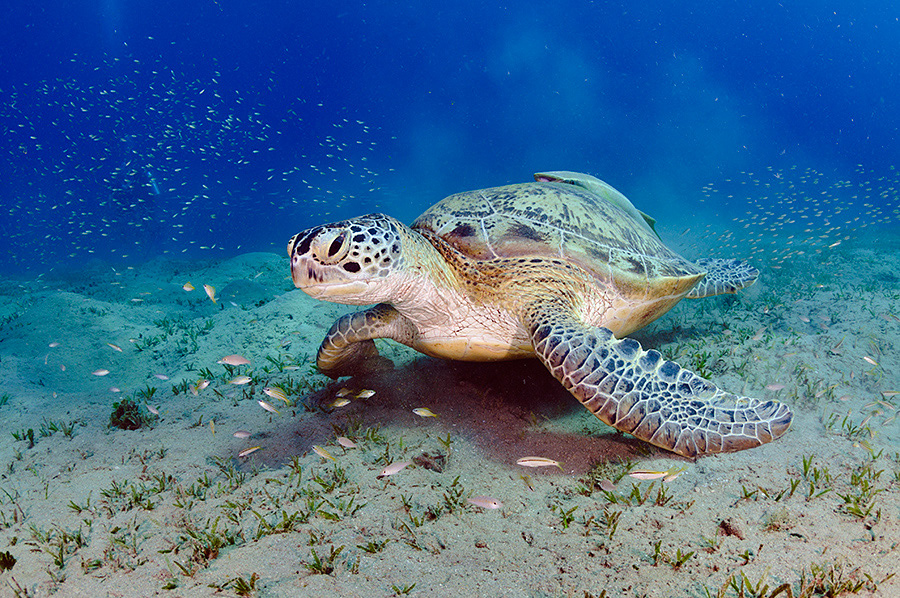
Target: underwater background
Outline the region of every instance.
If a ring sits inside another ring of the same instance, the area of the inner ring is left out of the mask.
[[[900,253],[900,138],[900,7],[890,2],[486,2],[52,1],[9,5],[0,24],[0,510],[0,596],[761,596],[900,596],[900,421]],[[760,448],[690,461],[613,431],[584,410],[537,361],[476,364],[436,360],[384,340],[377,347],[395,369],[332,381],[315,370],[315,351],[334,320],[350,309],[310,299],[292,285],[285,247],[292,234],[320,224],[380,211],[408,223],[447,194],[532,180],[532,173],[559,170],[589,173],[608,182],[653,218],[663,242],[689,259],[739,257],[760,269],[759,282],[738,294],[682,303],[633,337],[731,392],[788,403],[796,415],[788,436]],[[528,469],[516,462],[526,456],[550,459],[556,466]],[[378,474],[404,461],[410,465],[386,477]]]
[[[728,219],[747,216],[743,205],[701,205],[703,187],[742,177],[778,184],[770,170],[815,169],[824,184],[867,184],[884,176],[893,181],[898,144],[898,15],[891,3],[665,2],[519,2],[505,6],[480,3],[409,5],[393,3],[163,2],[113,2],[15,4],[4,20],[0,62],[1,200],[11,214],[2,224],[3,266],[11,271],[96,258],[143,259],[162,253],[220,257],[244,250],[278,250],[297,229],[372,211],[384,211],[408,222],[435,201],[454,192],[528,180],[535,170],[570,170],[591,173],[611,183],[661,222],[702,212]],[[881,195],[865,194],[880,209],[892,210],[895,194]]]

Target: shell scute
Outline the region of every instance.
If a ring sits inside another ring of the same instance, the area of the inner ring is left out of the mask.
[[[576,186],[551,182],[536,182],[471,191],[449,196],[426,211],[413,224],[414,229],[431,232],[470,258],[482,260],[528,256],[532,257],[557,258],[576,263],[604,281],[626,279],[651,283],[656,279],[695,277],[701,272],[698,268],[667,248],[649,228],[606,198]]]

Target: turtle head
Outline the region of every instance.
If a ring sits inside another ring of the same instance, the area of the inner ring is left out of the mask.
[[[402,230],[407,229],[401,222],[382,214],[370,214],[365,216],[312,228],[294,235],[288,243],[287,249],[291,264],[292,279],[295,285],[314,298],[340,303],[363,305],[389,300],[398,274],[402,269]]]

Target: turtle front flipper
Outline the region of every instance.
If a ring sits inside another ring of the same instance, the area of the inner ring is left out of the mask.
[[[705,273],[704,278],[685,296],[689,298],[700,298],[722,294],[732,294],[755,283],[759,275],[759,271],[754,267],[743,261],[734,259],[705,258],[695,261],[696,266]]]
[[[606,424],[657,446],[691,458],[703,455],[747,449],[772,441],[785,433],[791,424],[792,411],[782,403],[739,396],[721,390],[710,382],[670,361],[666,361],[656,350],[644,351],[638,342],[627,338],[618,341],[608,329],[583,326],[563,306],[555,309],[544,302],[526,311],[525,324],[531,334],[534,349],[538,357],[556,378],[587,408]]]
[[[390,305],[382,303],[363,311],[345,315],[335,322],[321,343],[317,355],[317,366],[320,372],[332,378],[354,375],[393,368],[393,363],[388,359],[379,355],[373,339],[378,338],[390,338],[403,342],[412,334],[412,324]]]

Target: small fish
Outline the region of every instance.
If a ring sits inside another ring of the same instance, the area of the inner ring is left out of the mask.
[[[263,400],[258,400],[258,404],[265,410],[273,413],[280,414],[280,412],[270,404],[267,402]]]
[[[92,374],[96,376],[105,376],[109,374],[109,370],[105,369],[99,369],[92,372]]]
[[[251,382],[252,378],[249,376],[244,375],[236,376],[236,377],[229,381],[230,384],[239,385],[243,385]]]
[[[341,398],[336,398],[330,405],[331,408],[339,408],[350,404],[351,400],[345,397]]]
[[[872,358],[868,356],[864,356],[863,359],[868,363],[874,366],[879,367],[879,364]]]
[[[239,458],[241,458],[245,457],[253,453],[262,448],[261,446],[255,446],[246,449],[237,454]]]
[[[154,374],[154,378],[155,377],[160,380],[165,381],[169,380],[169,378],[167,375],[161,374]]]
[[[203,286],[205,291],[208,296],[214,303],[218,303],[215,296],[216,290],[212,285],[204,284]]]
[[[48,346],[51,348],[59,347],[61,343],[53,341],[55,342],[48,343],[50,344]]]
[[[777,383],[773,383],[766,386],[765,388],[771,391],[779,391],[785,388],[784,384]]]
[[[352,390],[346,387],[342,387],[344,388],[339,389],[336,394],[335,396],[339,398],[342,397],[347,396],[351,391]]]
[[[842,242],[840,240],[836,242],[829,245],[828,244],[828,248],[833,248],[837,246]]]
[[[654,480],[658,479],[663,478],[668,474],[664,471],[638,470],[633,471],[628,473],[627,476],[640,480]]]
[[[111,343],[107,343],[108,346],[114,350],[118,352],[123,352],[123,349],[120,347],[116,345]]]
[[[900,391],[882,391],[881,394],[886,398],[892,397],[897,395],[900,394]]]
[[[758,341],[762,339],[765,331],[767,327],[763,327],[758,330],[750,340],[753,341]]]
[[[391,476],[399,472],[411,464],[411,461],[402,461],[393,463],[384,468],[381,472],[377,477],[379,478],[384,477]]]
[[[194,396],[198,396],[200,391],[206,388],[210,384],[209,380],[201,379],[194,385],[190,387],[191,392]]]
[[[810,318],[805,316],[798,316],[798,317],[801,321],[805,323],[809,323],[810,322]]]
[[[211,420],[210,423],[210,429],[212,434],[215,435],[215,425],[214,420]]]
[[[375,393],[377,391],[367,389],[363,389],[365,390],[362,390],[356,394],[356,398],[361,399],[366,399],[372,397]]]
[[[606,492],[612,492],[615,490],[615,486],[612,481],[607,479],[600,480],[599,487],[600,489]]]
[[[341,436],[336,439],[339,445],[343,447],[348,449],[357,447],[357,444],[348,438],[343,436]]]
[[[467,502],[475,506],[486,509],[498,509],[502,508],[503,504],[502,502],[491,497],[483,496],[473,496],[467,499]]]
[[[116,387],[110,387],[110,392],[117,393],[118,393],[122,392],[120,388]]]
[[[686,469],[686,467],[673,467],[665,471],[639,470],[635,470],[626,474],[630,477],[640,480],[653,480],[662,478],[666,482],[672,481],[681,475]]]
[[[235,432],[234,431],[233,435],[235,438],[244,439],[249,438],[252,434],[248,431],[243,430],[239,430]]]
[[[517,460],[516,464],[521,466],[530,467],[539,467],[556,466],[562,471],[563,469],[560,462],[551,459],[540,457],[535,457],[524,457]]]
[[[236,354],[232,354],[222,358],[215,363],[234,366],[247,365],[251,362],[246,358],[240,355]]]
[[[333,461],[337,460],[326,450],[322,447],[317,445],[313,445],[311,447],[316,454],[325,459]]]
[[[286,404],[290,403],[284,391],[280,388],[276,386],[268,386],[263,389],[264,393],[270,397],[280,400]]]
[[[159,414],[158,408],[148,405],[147,408],[150,413],[158,416]]]
[[[667,483],[672,481],[676,479],[686,471],[687,467],[674,468],[674,467],[669,470],[667,475],[663,478],[663,482]]]
[[[195,290],[195,288],[190,282],[186,282],[183,286],[183,290],[189,292]]]
[[[423,418],[428,417],[439,417],[429,409],[424,407],[413,409],[413,413]]]

